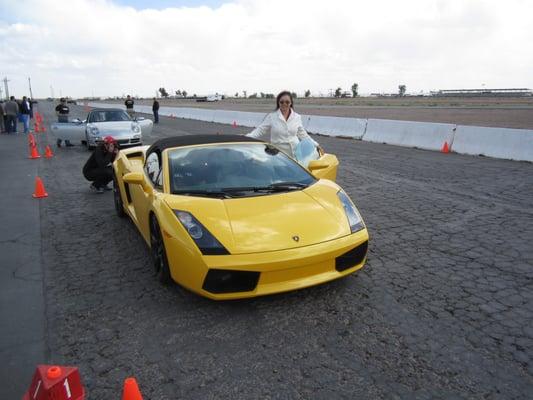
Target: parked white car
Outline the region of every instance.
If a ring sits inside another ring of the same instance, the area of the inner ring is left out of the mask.
[[[72,143],[79,142],[86,145],[90,150],[102,142],[105,136],[111,136],[116,139],[120,147],[137,146],[142,145],[142,136],[151,134],[153,123],[150,119],[139,117],[132,119],[124,110],[116,108],[103,108],[101,109],[94,109],[89,112],[87,119],[83,121],[75,119],[67,123],[55,123],[51,124],[51,132],[57,139],[68,140]]]

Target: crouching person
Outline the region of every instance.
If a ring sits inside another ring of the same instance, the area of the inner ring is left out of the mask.
[[[90,187],[98,193],[102,193],[107,190],[113,190],[106,185],[113,180],[112,164],[118,152],[118,146],[116,140],[110,136],[106,136],[101,144],[96,147],[96,148],[87,161],[83,168],[83,175],[88,181],[92,182]]]

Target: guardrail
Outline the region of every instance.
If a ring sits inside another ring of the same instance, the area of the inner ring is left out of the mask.
[[[302,115],[302,120],[307,131],[311,133],[337,137],[347,137],[370,142],[381,143],[432,150],[442,150],[445,144],[447,149],[460,154],[479,155],[498,158],[533,162],[533,130],[498,128],[422,122],[390,120],[335,117],[312,115]],[[177,118],[193,119],[208,122],[239,125],[252,128],[258,126],[264,119],[267,113],[262,113],[183,107],[164,107],[159,108],[159,115]],[[120,104],[89,102],[89,107],[118,108],[126,109],[124,105]],[[136,105],[134,108],[136,112],[151,114],[152,110],[150,106]]]

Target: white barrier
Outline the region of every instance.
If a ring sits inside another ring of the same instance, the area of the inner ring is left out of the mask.
[[[498,158],[525,161],[533,161],[533,130],[468,126],[458,125],[452,149],[455,152],[463,154],[476,155],[483,155]]]
[[[244,112],[237,112],[237,125],[241,126],[254,128],[260,125],[264,120],[268,114],[266,113]]]
[[[316,133],[331,136],[337,136],[350,137],[356,139],[361,139],[365,132],[367,121],[366,119],[339,117],[334,117],[310,115],[303,115],[302,120],[304,124],[304,128],[311,133]]]
[[[405,121],[389,120],[369,119],[367,124],[366,131],[361,140],[378,143],[384,143],[401,146],[409,147],[413,147],[430,150],[441,150],[445,142],[449,145],[453,140],[455,125],[451,124],[432,123]]]
[[[365,119],[308,115],[302,115],[302,120],[304,127],[308,132],[322,134],[330,136],[345,136],[370,142],[390,144],[394,145],[440,151],[446,142],[452,151],[463,154],[476,155],[482,155],[498,158],[517,160],[533,161],[533,130],[480,127],[449,124],[391,120]],[[260,113],[185,107],[160,107],[159,115],[182,118],[232,125],[234,122],[239,126],[254,128],[262,122],[267,114]],[[123,104],[89,102],[89,107],[116,108],[126,109]],[[135,105],[135,111],[152,114],[151,106]]]

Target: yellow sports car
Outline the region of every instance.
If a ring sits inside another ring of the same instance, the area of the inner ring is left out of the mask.
[[[163,283],[174,281],[194,292],[212,299],[232,299],[258,296],[304,288],[339,278],[363,268],[367,253],[368,233],[358,210],[344,191],[334,182],[338,161],[334,155],[328,154],[309,162],[307,169],[271,144],[239,135],[190,135],[159,140],[152,145],[121,150],[113,165],[115,207],[119,216],[129,215],[150,248],[156,275]]]

